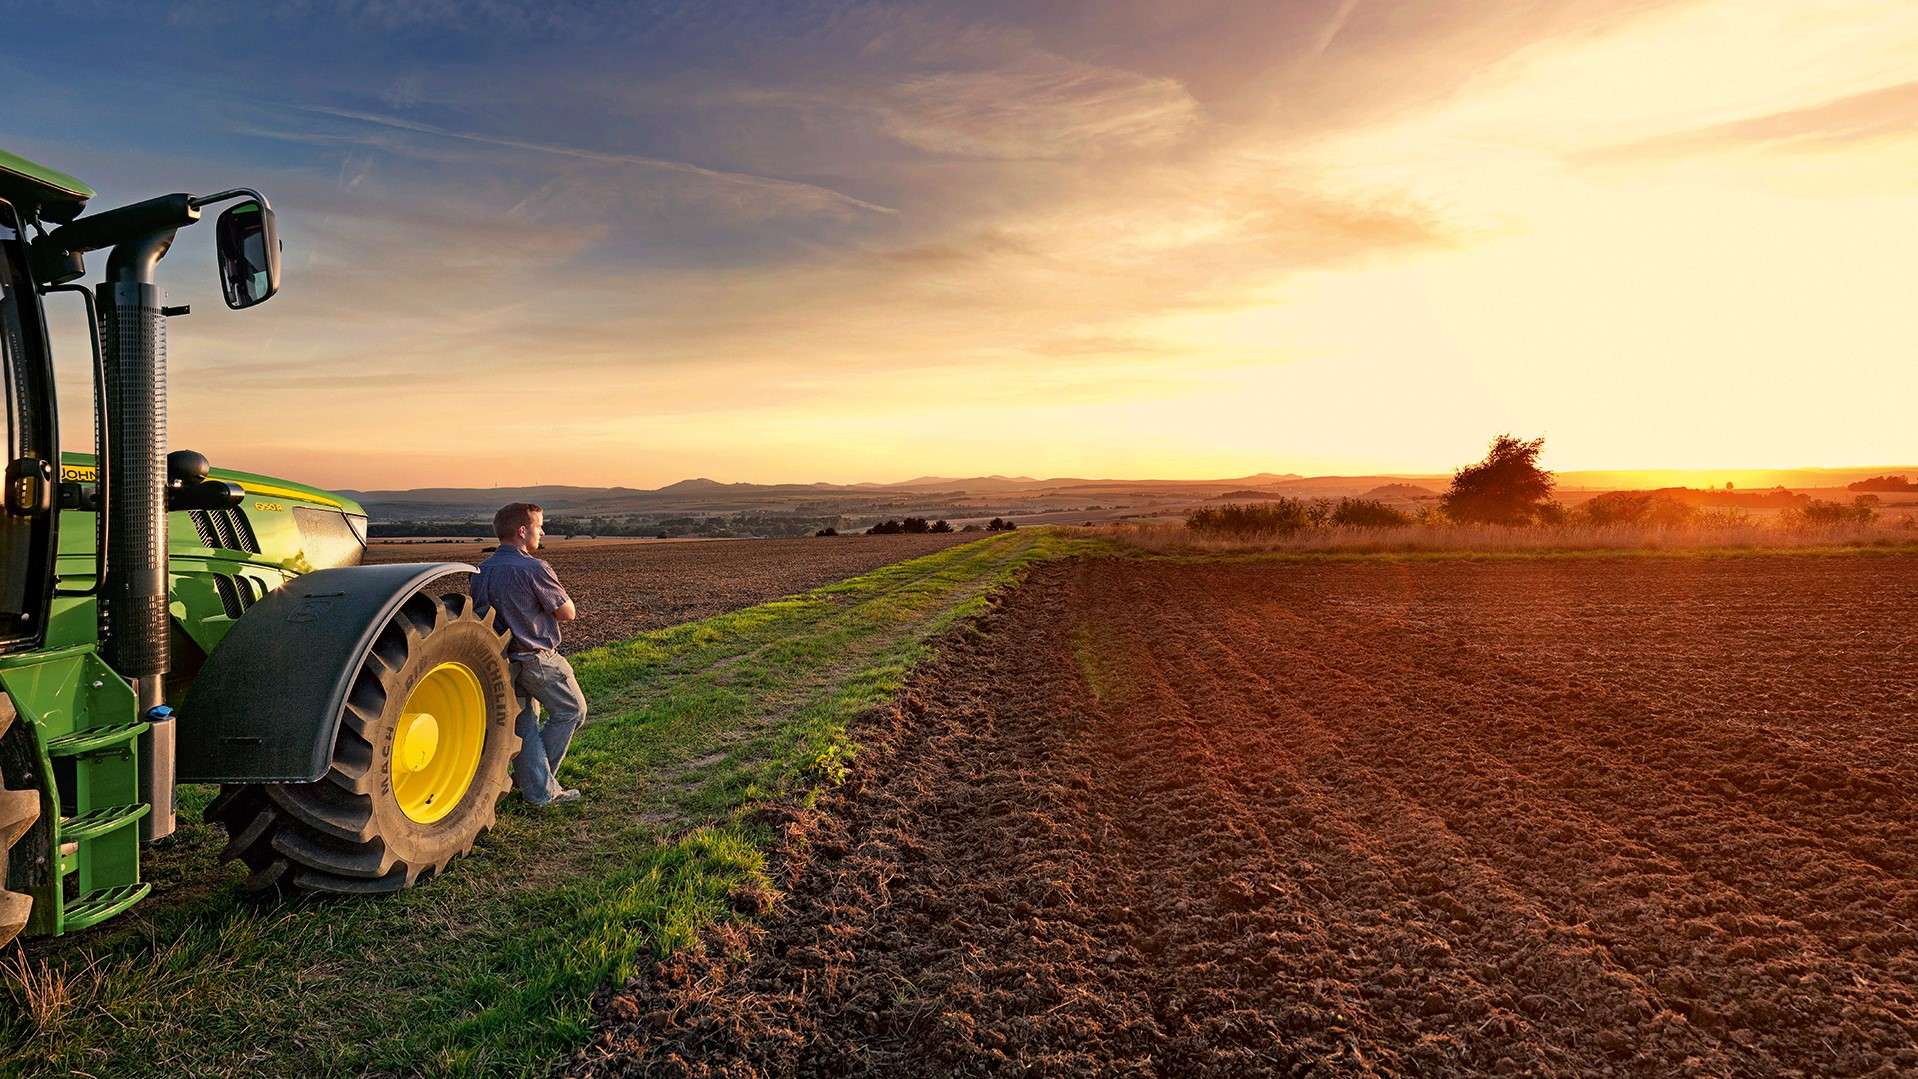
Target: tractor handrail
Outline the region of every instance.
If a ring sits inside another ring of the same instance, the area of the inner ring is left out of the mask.
[[[105,410],[106,390],[106,367],[101,342],[98,314],[92,290],[82,284],[61,284],[45,287],[44,292],[72,292],[81,296],[86,313],[94,360],[95,466],[97,491],[95,506],[95,564],[92,584],[83,589],[61,589],[56,585],[54,595],[68,597],[99,596],[105,576],[108,556],[109,515],[106,511],[110,487],[109,436]]]

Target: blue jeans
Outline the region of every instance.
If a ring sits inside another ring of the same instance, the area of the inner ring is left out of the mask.
[[[554,777],[576,731],[587,715],[586,701],[568,661],[555,651],[547,650],[536,653],[511,657],[514,681],[523,704],[516,723],[522,746],[513,763],[513,779],[521,795],[534,804],[545,804],[563,789]],[[547,717],[543,723],[539,717],[542,706]]]

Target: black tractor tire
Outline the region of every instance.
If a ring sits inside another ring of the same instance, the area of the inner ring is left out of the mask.
[[[0,781],[0,945],[5,945],[24,929],[32,910],[33,897],[25,892],[5,890],[9,881],[13,848],[39,821],[41,814],[41,793],[33,789],[14,789]],[[17,714],[10,700],[0,700],[0,740],[4,739]]]
[[[520,746],[515,727],[518,707],[505,654],[509,634],[478,614],[468,596],[418,594],[401,606],[363,658],[344,707],[330,769],[312,783],[227,785],[206,810],[206,819],[220,823],[230,837],[221,858],[241,860],[251,871],[244,886],[250,891],[361,894],[399,891],[442,871],[495,823],[497,802],[511,785],[510,764]],[[394,789],[392,762],[405,702],[427,674],[448,663],[463,665],[477,677],[485,708],[484,737],[473,779],[450,811],[429,823],[420,823],[404,811]]]

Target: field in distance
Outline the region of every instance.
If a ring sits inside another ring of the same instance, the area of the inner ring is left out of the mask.
[[[580,619],[565,626],[562,651],[569,653],[629,637],[644,631],[690,621],[779,598],[886,565],[980,538],[979,534],[848,536],[797,539],[669,541],[629,539],[551,539],[538,555],[551,563],[578,606]],[[374,542],[367,551],[367,563],[455,561],[478,565],[493,541],[464,540],[432,544]]]

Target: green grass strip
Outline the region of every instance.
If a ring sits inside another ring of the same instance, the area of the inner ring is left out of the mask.
[[[561,774],[588,796],[576,806],[537,812],[509,799],[493,832],[437,882],[381,900],[257,904],[237,894],[238,868],[215,861],[224,837],[197,819],[212,789],[184,788],[180,836],[148,856],[157,896],[103,930],[35,945],[0,978],[0,1069],[9,1074],[145,1075],[165,1070],[198,1075],[353,1073],[515,1074],[546,1071],[589,1037],[593,994],[630,978],[639,964],[684,945],[715,920],[732,917],[727,896],[740,885],[762,883],[768,835],[744,810],[761,799],[804,800],[845,774],[851,719],[892,699],[933,639],[1043,559],[1110,551],[1108,544],[1033,528],[952,548],[765,605],[657,631],[572,657],[593,712]]]

